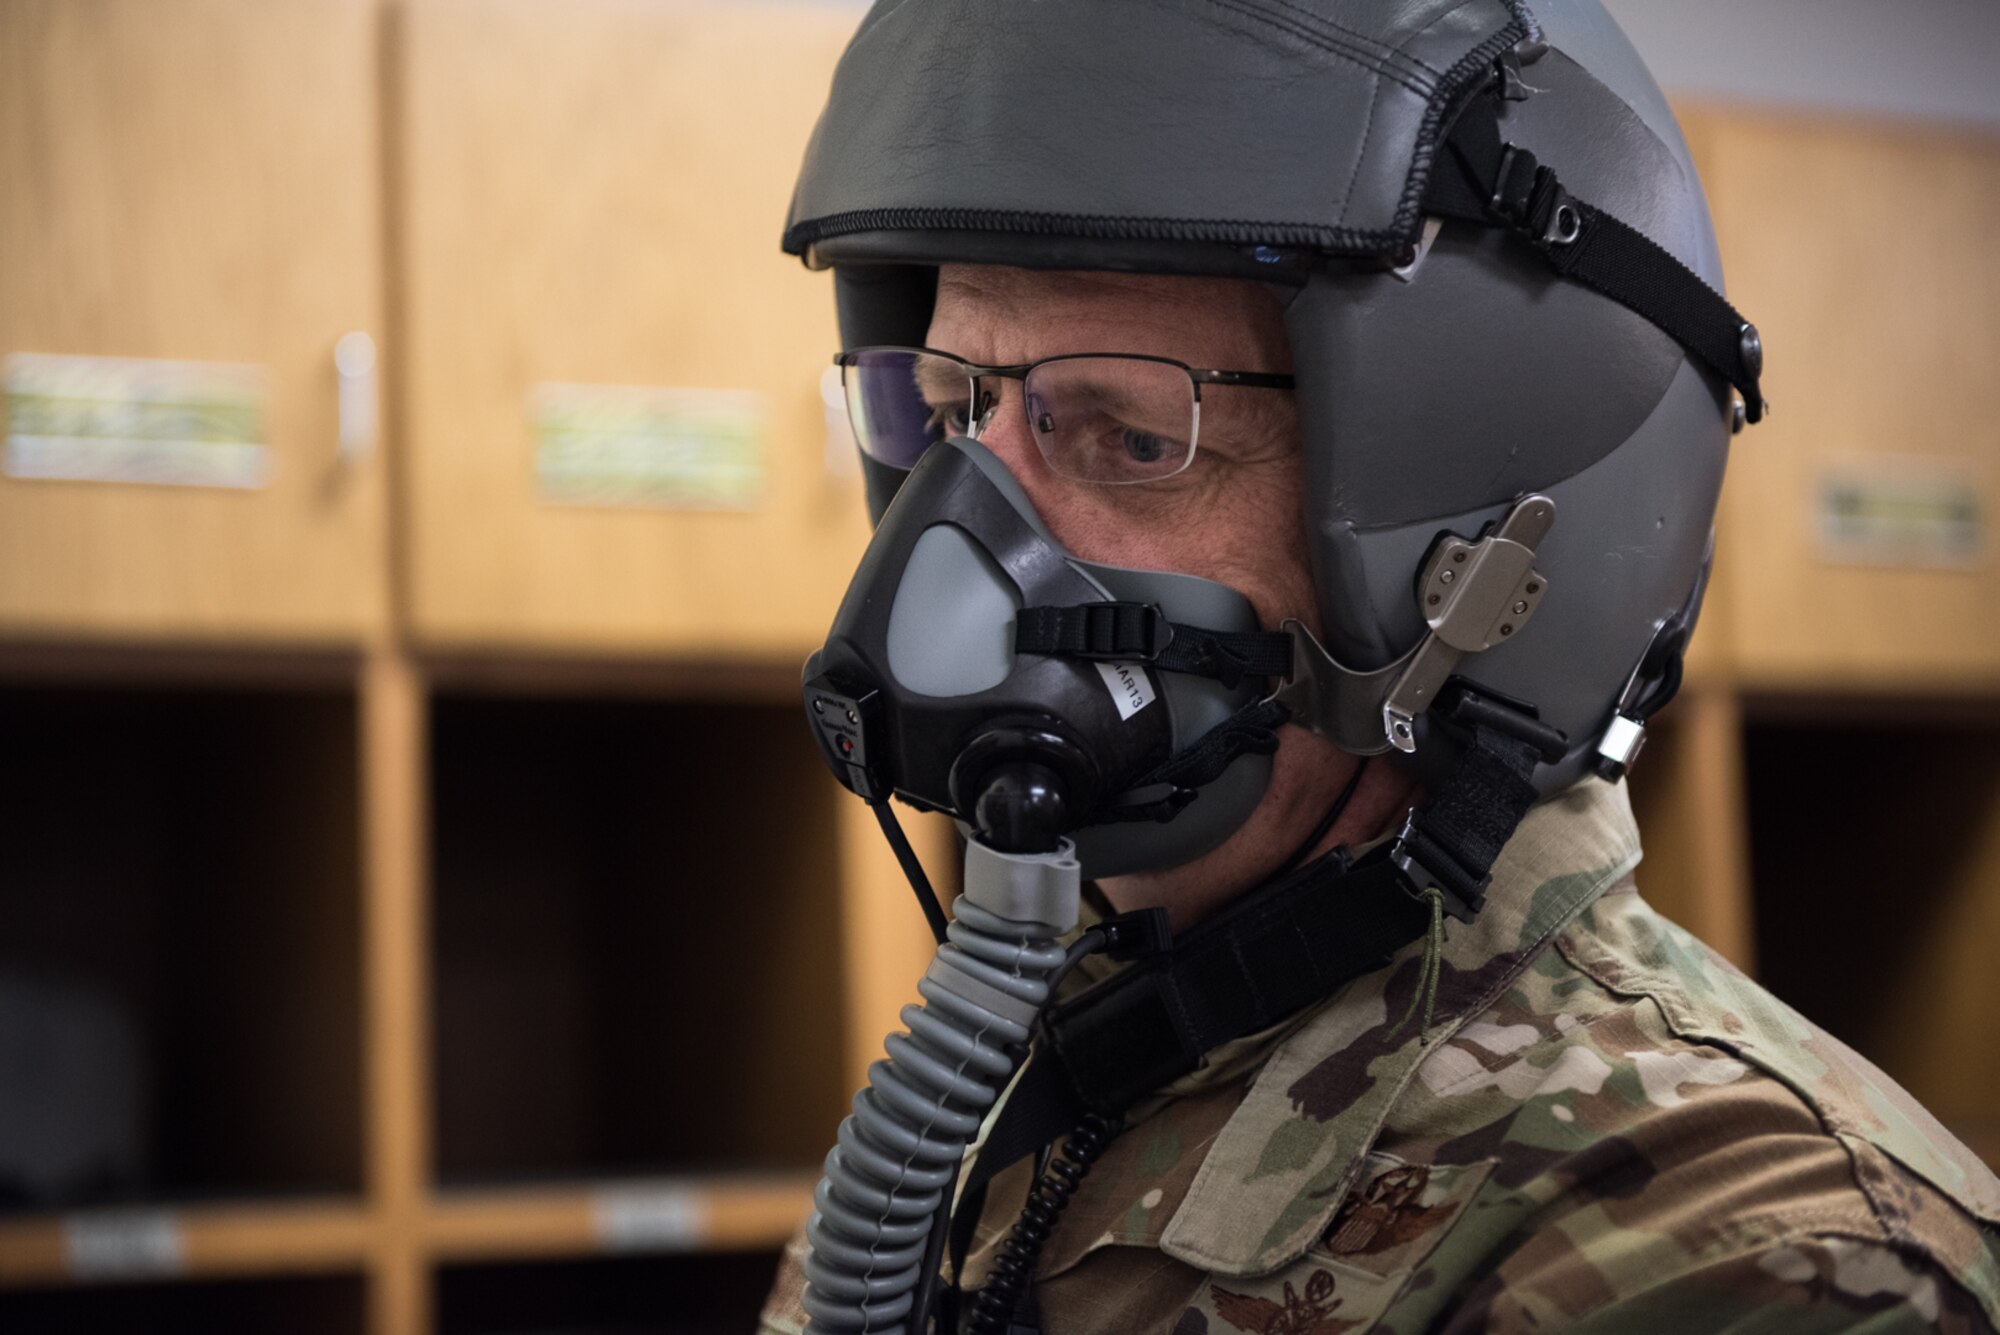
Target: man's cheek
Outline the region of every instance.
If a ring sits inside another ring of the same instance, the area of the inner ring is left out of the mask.
[[[1287,619],[1298,619],[1317,635],[1319,618],[1311,581],[1302,561],[1287,560],[1281,548],[1258,552],[1232,552],[1221,555],[1209,577],[1243,594],[1250,602],[1263,629],[1279,630]]]

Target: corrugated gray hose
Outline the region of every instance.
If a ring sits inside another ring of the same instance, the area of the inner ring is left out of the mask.
[[[805,1302],[808,1335],[889,1335],[907,1330],[933,1218],[987,1112],[1011,1076],[1049,991],[1048,976],[1062,965],[1066,952],[1056,941],[1077,923],[1080,873],[1068,840],[1054,854],[1005,854],[973,841],[966,847],[965,882],[947,938],[918,986],[924,1004],[906,1006],[900,1016],[908,1029],[886,1039],[887,1060],[875,1062],[826,1162],[808,1229]]]

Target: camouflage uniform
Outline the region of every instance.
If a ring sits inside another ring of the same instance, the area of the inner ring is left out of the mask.
[[[1038,1291],[1046,1335],[1155,1331],[1187,1335],[1335,1335],[1350,1331],[1585,1330],[1615,1332],[1994,1330],[2000,1316],[2000,1181],[1895,1084],[1652,911],[1633,890],[1639,843],[1623,789],[1591,779],[1533,810],[1505,852],[1478,922],[1451,926],[1428,1042],[1406,1015],[1421,971],[1420,945],[1286,1025],[1218,1049],[1206,1067],[1137,1109],[1087,1178],[1042,1255]],[[968,1278],[975,1283],[1026,1193],[1024,1165],[995,1180]],[[802,1326],[796,1241],[765,1312],[763,1331],[797,1332]]]

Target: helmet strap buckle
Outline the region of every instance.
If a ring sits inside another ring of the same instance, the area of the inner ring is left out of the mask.
[[[1503,144],[1498,166],[1493,179],[1493,188],[1487,206],[1494,216],[1517,228],[1528,223],[1534,198],[1542,185],[1547,169],[1542,167],[1533,153],[1509,142]]]

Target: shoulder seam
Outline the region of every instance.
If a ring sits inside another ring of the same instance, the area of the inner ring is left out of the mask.
[[[1825,1133],[1840,1142],[1847,1155],[1857,1190],[1867,1199],[1890,1238],[1904,1236],[1889,1216],[1894,1210],[1870,1184],[1858,1158],[1855,1143],[1866,1144],[1967,1217],[1987,1228],[1988,1220],[1907,1161],[1873,1139],[1838,1108],[1821,1105],[1775,1060],[1766,1056],[1771,1047],[1752,1034],[1740,1036],[1722,1032],[1705,1022],[1692,996],[1654,968],[1633,968],[1628,976],[1613,980],[1600,975],[1584,957],[1581,945],[1567,931],[1557,940],[1557,948],[1571,965],[1616,996],[1644,997],[1658,1010],[1669,1031],[1684,1042],[1707,1046],[1745,1061],[1760,1075],[1783,1087],[1806,1108]]]

